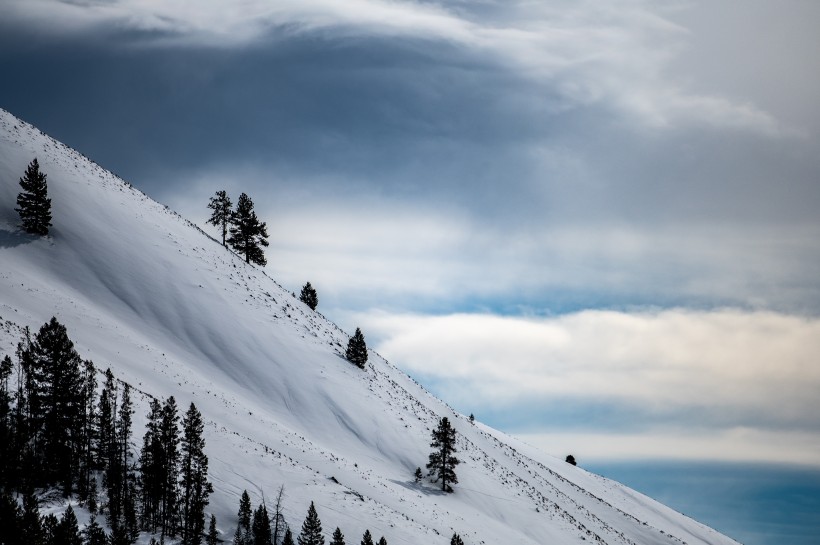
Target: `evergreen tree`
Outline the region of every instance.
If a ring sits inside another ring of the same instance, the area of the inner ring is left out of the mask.
[[[385,537],[383,536],[379,539],[378,545],[387,545],[387,541]]]
[[[345,545],[344,536],[341,531],[339,527],[337,527],[334,532],[332,536],[332,540],[329,545]]]
[[[457,533],[454,533],[451,539],[450,545],[464,545],[463,541]]]
[[[253,201],[243,192],[238,199],[237,208],[232,217],[228,242],[238,253],[244,255],[246,262],[264,266],[266,261],[262,247],[267,247],[269,244],[267,240],[268,236],[265,222],[260,222],[253,209]]]
[[[272,545],[272,533],[268,513],[264,502],[258,506],[258,507],[254,513],[251,531],[252,529],[253,545]]]
[[[205,518],[204,508],[208,503],[208,497],[213,489],[211,483],[207,481],[208,459],[204,452],[205,443],[203,436],[204,426],[201,415],[192,402],[183,419],[183,435],[181,445],[181,454],[182,528],[183,545],[200,545],[201,537],[204,532]]]
[[[18,343],[16,351],[17,369],[17,391],[15,395],[16,404],[13,414],[13,443],[8,450],[13,454],[9,461],[10,471],[8,478],[10,488],[15,488],[19,490],[29,490],[36,486],[34,475],[36,471],[34,460],[33,443],[31,420],[32,413],[30,400],[33,388],[31,346],[30,330],[26,326],[23,339]]]
[[[2,532],[2,536],[0,540],[5,540],[5,543],[11,544],[24,543],[22,533],[22,525],[23,513],[17,501],[8,490],[0,486],[0,532]]]
[[[216,526],[216,517],[212,514],[210,518],[208,533],[206,539],[206,545],[217,545],[218,541],[218,534]]]
[[[146,430],[139,459],[141,478],[141,502],[142,510],[141,521],[143,529],[152,533],[156,532],[159,522],[159,509],[162,502],[164,483],[162,461],[164,457],[161,440],[162,407],[157,399],[152,399],[147,417]]]
[[[161,541],[164,541],[165,536],[175,536],[178,528],[178,511],[179,491],[178,487],[179,463],[179,433],[178,424],[179,418],[175,398],[171,395],[163,405],[160,424],[160,446],[161,450],[159,463],[159,475],[162,485],[160,500],[160,519]]]
[[[246,489],[244,490],[240,499],[238,514],[237,513],[238,518],[237,535],[238,535],[241,543],[245,543],[252,537],[251,530],[251,524],[253,513],[250,499]]]
[[[77,427],[80,432],[79,474],[78,491],[79,498],[83,502],[88,502],[90,498],[92,471],[94,467],[94,447],[97,437],[95,404],[96,398],[96,370],[90,359],[83,362],[82,384],[80,396],[82,407]]]
[[[361,545],[374,545],[371,534],[369,530],[370,529],[366,529],[361,542]]]
[[[324,538],[322,535],[322,526],[313,502],[312,501],[305,520],[303,523],[300,535],[297,538],[298,545],[324,545]]]
[[[96,468],[106,470],[110,462],[115,456],[115,417],[116,409],[117,387],[115,379],[109,367],[105,372],[105,379],[99,400],[97,432],[98,438],[97,450],[96,457],[97,459]]]
[[[427,466],[430,475],[436,475],[435,481],[441,479],[443,491],[452,492],[451,484],[456,484],[458,481],[455,471],[455,466],[461,462],[453,455],[456,451],[455,446],[455,429],[451,427],[450,423],[447,417],[442,417],[437,428],[432,433],[432,441],[430,445],[434,450],[430,454]]]
[[[28,493],[23,496],[23,506],[22,515],[20,521],[20,532],[21,538],[20,543],[24,543],[27,545],[43,545],[46,536],[43,529],[39,511],[39,505],[35,496],[31,493]]]
[[[286,529],[282,545],[295,545],[292,534],[290,528]]]
[[[318,305],[318,296],[316,290],[312,286],[310,282],[307,282],[303,287],[300,294],[300,300],[313,310],[315,310]]]
[[[99,525],[96,521],[96,518],[92,515],[88,524],[84,530],[85,538],[85,545],[107,545],[108,540],[104,530]]]
[[[47,514],[41,518],[42,536],[42,543],[45,545],[58,545],[58,540],[59,521],[54,514]]]
[[[14,443],[14,433],[11,402],[12,398],[12,394],[9,388],[9,380],[13,369],[13,365],[10,357],[7,354],[0,362],[0,490],[3,490],[11,484],[13,471],[12,458]]]
[[[221,228],[222,233],[222,245],[226,247],[226,238],[232,215],[232,203],[225,190],[218,190],[210,200],[207,207],[212,210],[211,217],[205,222]]]
[[[350,338],[346,352],[346,359],[352,363],[363,369],[368,359],[367,348],[363,334],[361,332],[360,328],[357,327],[353,337]]]
[[[23,176],[19,181],[22,190],[17,197],[17,204],[19,208],[15,209],[20,216],[24,230],[29,233],[42,236],[47,235],[51,224],[51,201],[48,197],[46,175],[40,172],[38,162],[36,158],[28,166]]]
[[[422,471],[420,467],[417,467],[414,474],[414,479],[415,483],[420,483],[423,477],[423,475]]]
[[[61,484],[65,497],[71,495],[77,475],[82,444],[78,427],[79,416],[83,410],[80,364],[81,360],[67,334],[66,328],[53,317],[50,321],[42,326],[30,345],[27,359],[30,367],[28,374],[30,385],[30,424],[34,433],[34,447],[37,458],[41,485]]]
[[[83,541],[80,533],[77,518],[70,504],[64,513],[62,518],[56,530],[56,537],[55,542],[61,545],[83,545]]]
[[[136,510],[136,481],[131,460],[130,442],[132,426],[133,405],[131,401],[131,387],[126,383],[124,387],[116,424],[113,449],[115,453],[109,464],[106,476],[109,501],[109,520],[111,528],[116,530],[115,535],[123,542],[131,543],[136,540],[138,533]]]

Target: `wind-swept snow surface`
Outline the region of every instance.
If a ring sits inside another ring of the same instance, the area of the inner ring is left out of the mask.
[[[293,528],[299,529],[310,501],[314,501],[328,537],[337,525],[353,544],[367,529],[394,544],[447,544],[455,531],[469,544],[660,544],[721,545],[734,541],[623,486],[543,454],[496,431],[468,421],[373,351],[363,371],[343,359],[349,335],[297,300],[260,269],[250,266],[193,225],[79,154],[0,109],[0,355],[12,354],[25,325],[35,330],[54,315],[65,325],[81,356],[92,359],[100,370],[107,367],[138,390],[135,443],[140,442],[148,394],[164,398],[173,394],[182,408],[194,401],[206,420],[206,448],[215,489],[210,506],[226,539],[233,535],[239,495],[247,488],[255,505],[285,486],[285,516]],[[51,234],[44,239],[22,233],[14,207],[20,175],[35,156],[47,176],[53,216]],[[442,494],[435,483],[414,484],[413,471],[427,462],[431,430],[446,415],[458,431],[459,481],[453,494]]]

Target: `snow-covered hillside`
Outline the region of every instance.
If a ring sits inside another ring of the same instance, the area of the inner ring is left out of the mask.
[[[343,358],[349,335],[298,301],[260,269],[249,265],[192,224],[79,154],[0,109],[0,356],[13,353],[25,325],[35,330],[53,315],[66,325],[79,353],[142,391],[163,398],[173,394],[183,407],[193,400],[206,418],[206,448],[215,489],[210,506],[226,539],[233,535],[239,495],[247,488],[255,506],[264,493],[269,499],[284,484],[287,521],[298,530],[312,499],[328,535],[338,525],[351,543],[358,542],[366,528],[394,544],[446,544],[455,530],[467,544],[663,544],[718,545],[736,542],[630,489],[543,454],[499,432],[468,421],[372,351],[364,372]],[[413,471],[427,461],[431,430],[441,416],[449,416],[459,434],[459,482],[453,494],[442,494],[435,483],[414,484]],[[15,204],[19,178],[34,156],[47,176],[54,223],[49,238],[32,237],[19,230]],[[148,398],[138,396],[135,442],[140,440]]]

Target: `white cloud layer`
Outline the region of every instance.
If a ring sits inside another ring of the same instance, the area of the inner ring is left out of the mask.
[[[237,47],[268,39],[271,34],[281,36],[308,33],[325,37],[356,37],[409,38],[447,42],[484,60],[511,70],[560,93],[567,107],[605,103],[641,120],[648,126],[658,128],[697,125],[746,130],[772,136],[787,132],[776,119],[750,102],[688,91],[682,77],[671,77],[667,70],[670,61],[685,47],[688,30],[672,22],[656,3],[628,0],[607,3],[554,1],[538,3],[518,1],[501,4],[370,0],[239,0],[229,3],[204,0],[192,5],[188,0],[135,0],[70,2],[58,0],[7,0],[3,11],[10,20],[64,34],[101,29],[120,29],[154,34],[152,40],[165,45]]]
[[[593,411],[602,405],[637,408],[639,414],[654,415],[644,422],[629,421],[604,433],[581,425],[570,435],[555,421],[519,426],[518,431],[543,445],[551,440],[583,446],[594,456],[686,457],[810,461],[820,446],[820,398],[820,320],[774,313],[727,310],[703,312],[675,309],[652,312],[585,311],[551,318],[531,318],[465,314],[430,316],[370,312],[355,317],[365,333],[376,340],[377,351],[413,374],[435,382],[457,406],[470,406],[481,400],[482,410],[498,406],[514,412],[532,410],[534,405],[566,402]],[[653,419],[669,425],[647,424]]]

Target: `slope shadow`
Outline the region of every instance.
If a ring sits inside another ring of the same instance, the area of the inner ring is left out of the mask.
[[[440,489],[440,487],[436,488],[425,487],[423,483],[417,483],[410,481],[401,481],[393,479],[389,479],[389,481],[408,489],[414,491],[429,495],[445,496],[448,493]]]
[[[0,248],[11,248],[34,241],[40,238],[42,238],[37,235],[30,234],[20,230],[11,230],[7,228],[0,227]]]

